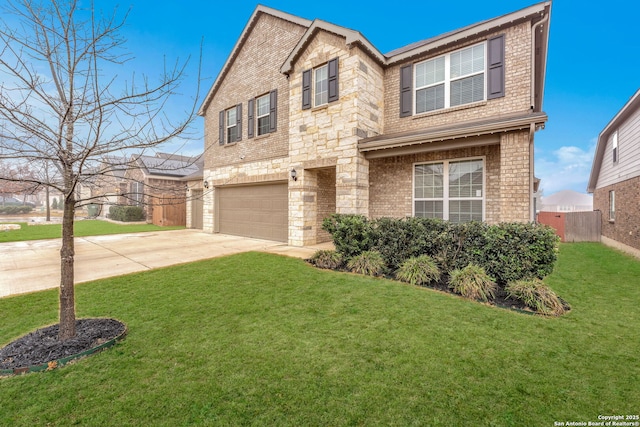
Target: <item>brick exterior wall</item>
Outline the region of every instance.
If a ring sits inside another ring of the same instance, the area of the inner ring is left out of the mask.
[[[594,190],[594,210],[600,210],[602,213],[602,235],[628,246],[640,250],[640,222],[639,218],[640,206],[640,177],[636,177],[628,180],[605,187]],[[610,210],[609,191],[615,191],[615,221],[610,221],[609,208]]]
[[[531,32],[529,23],[525,22],[478,39],[470,40],[445,50],[435,51],[415,59],[411,62],[416,63],[484,41],[495,35],[505,34],[505,96],[491,100],[415,115],[410,117],[400,118],[399,109],[400,67],[408,63],[400,63],[386,70],[384,81],[385,92],[384,103],[385,107],[384,116],[384,133],[388,134],[393,133],[451,124],[466,121],[519,112],[528,112],[530,107],[531,69]]]

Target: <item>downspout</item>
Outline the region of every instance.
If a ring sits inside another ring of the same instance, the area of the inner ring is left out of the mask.
[[[544,18],[532,26],[531,33],[531,40],[532,44],[531,55],[531,81],[530,106],[532,111],[536,110],[535,109],[535,70],[535,52],[536,48],[535,43],[535,32],[538,26],[542,25],[548,22],[549,18],[548,13]]]
[[[535,99],[536,57],[535,59],[536,53],[535,32],[538,27],[547,23],[549,19],[549,14],[546,14],[545,17],[533,25],[531,31],[531,41],[532,45],[531,50],[531,76],[530,99],[530,108],[532,112],[535,111]],[[530,221],[535,221],[534,184],[535,175],[534,170],[534,134],[536,130],[536,125],[533,121],[530,125],[529,142],[530,183]]]

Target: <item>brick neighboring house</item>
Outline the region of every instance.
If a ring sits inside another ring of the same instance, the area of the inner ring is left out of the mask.
[[[602,242],[625,249],[629,247],[640,252],[640,88],[601,132],[598,139],[587,191],[594,194],[594,209],[602,211]]]
[[[157,225],[186,225],[186,212],[187,208],[185,194],[191,176],[201,174],[203,164],[199,157],[190,157],[167,153],[157,153],[153,156],[143,155],[135,155],[131,157],[130,164],[124,175],[124,180],[121,184],[119,203],[124,204],[141,206],[145,211],[148,222],[152,222]]]
[[[454,221],[482,220],[491,223],[510,221],[528,222],[534,219],[533,139],[535,131],[543,127],[548,117],[542,110],[551,2],[545,2],[382,54],[359,32],[316,19],[312,21],[262,6],[256,8],[199,110],[205,121],[204,192],[203,230],[285,241],[296,246],[313,244],[330,239],[321,229],[322,219],[333,212],[361,214],[371,217],[435,216]]]

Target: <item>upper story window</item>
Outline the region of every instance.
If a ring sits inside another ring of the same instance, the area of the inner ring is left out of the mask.
[[[415,114],[481,101],[485,99],[485,44],[483,43],[445,55],[415,65]]]
[[[258,136],[265,135],[277,131],[277,89],[258,97],[250,99],[248,102],[248,138],[254,138],[254,132]]]
[[[418,164],[414,166],[414,215],[420,217],[438,218],[452,221],[456,223],[474,221],[484,221],[484,161],[480,159],[460,161],[448,161],[425,164]]]
[[[400,117],[404,117],[453,107],[504,96],[504,35],[499,35],[479,44],[458,50],[415,64],[408,64],[400,68]]]
[[[613,163],[617,163],[619,158],[618,147],[618,131],[615,131],[612,137],[612,144],[613,148],[612,151],[612,155]]]
[[[239,104],[234,107],[219,112],[219,144],[222,145],[226,143],[230,144],[241,140],[242,134],[242,104]]]
[[[338,58],[334,58],[327,63],[316,68],[303,71],[302,76],[302,108],[307,109],[327,104],[339,100],[338,87]]]

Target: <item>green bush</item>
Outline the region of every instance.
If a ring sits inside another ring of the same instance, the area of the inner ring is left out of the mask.
[[[560,316],[571,308],[560,298],[545,284],[540,279],[531,279],[529,280],[520,280],[508,284],[505,289],[508,296],[520,301],[533,310],[538,313],[546,315]]]
[[[26,205],[12,205],[8,206],[0,206],[0,214],[3,215],[9,215],[24,214],[29,213],[34,209],[30,206]]]
[[[140,221],[145,220],[145,215],[144,211],[141,207],[137,206],[111,206],[109,210],[109,218],[116,221],[128,222],[135,221]]]
[[[331,234],[336,251],[342,255],[345,259],[349,259],[371,249],[372,248],[373,232],[371,222],[365,217],[361,215],[343,214],[334,214],[324,219],[322,228]]]
[[[483,301],[494,300],[497,287],[496,283],[488,276],[483,268],[474,264],[470,264],[462,269],[458,269],[454,270],[450,273],[449,286],[454,292],[461,295],[466,298]]]
[[[53,200],[51,206],[52,209],[57,210],[58,208],[58,200],[57,198],[53,198]]]
[[[341,255],[337,251],[331,250],[317,250],[314,254],[309,261],[315,266],[319,268],[330,269],[336,269],[340,268],[343,264],[343,260]]]
[[[543,278],[551,273],[556,262],[559,245],[559,238],[552,228],[544,225],[519,223],[504,223],[488,227],[481,247],[477,248],[473,261],[484,267],[488,274],[496,279],[499,285],[504,286],[510,282],[524,279]]]
[[[396,270],[407,259],[422,255],[428,255],[436,261],[442,272],[447,274],[456,269],[462,269],[471,263],[481,266],[502,288],[508,283],[516,280],[545,277],[552,272],[557,256],[559,239],[552,228],[544,225],[521,223],[505,223],[493,225],[477,222],[456,224],[436,219],[418,218],[382,218],[371,221],[360,215],[345,215],[335,214],[324,220],[323,228],[331,233],[336,250],[347,260],[365,251],[374,250],[380,253],[389,269]]]
[[[420,286],[427,286],[432,283],[440,281],[440,271],[434,260],[427,255],[422,255],[420,256],[410,258],[403,262],[395,274],[396,278],[401,281]]]
[[[379,252],[375,251],[365,251],[358,255],[357,255],[350,259],[347,265],[349,269],[353,272],[365,275],[374,276],[379,276],[383,274],[385,269],[385,263],[383,258]]]

